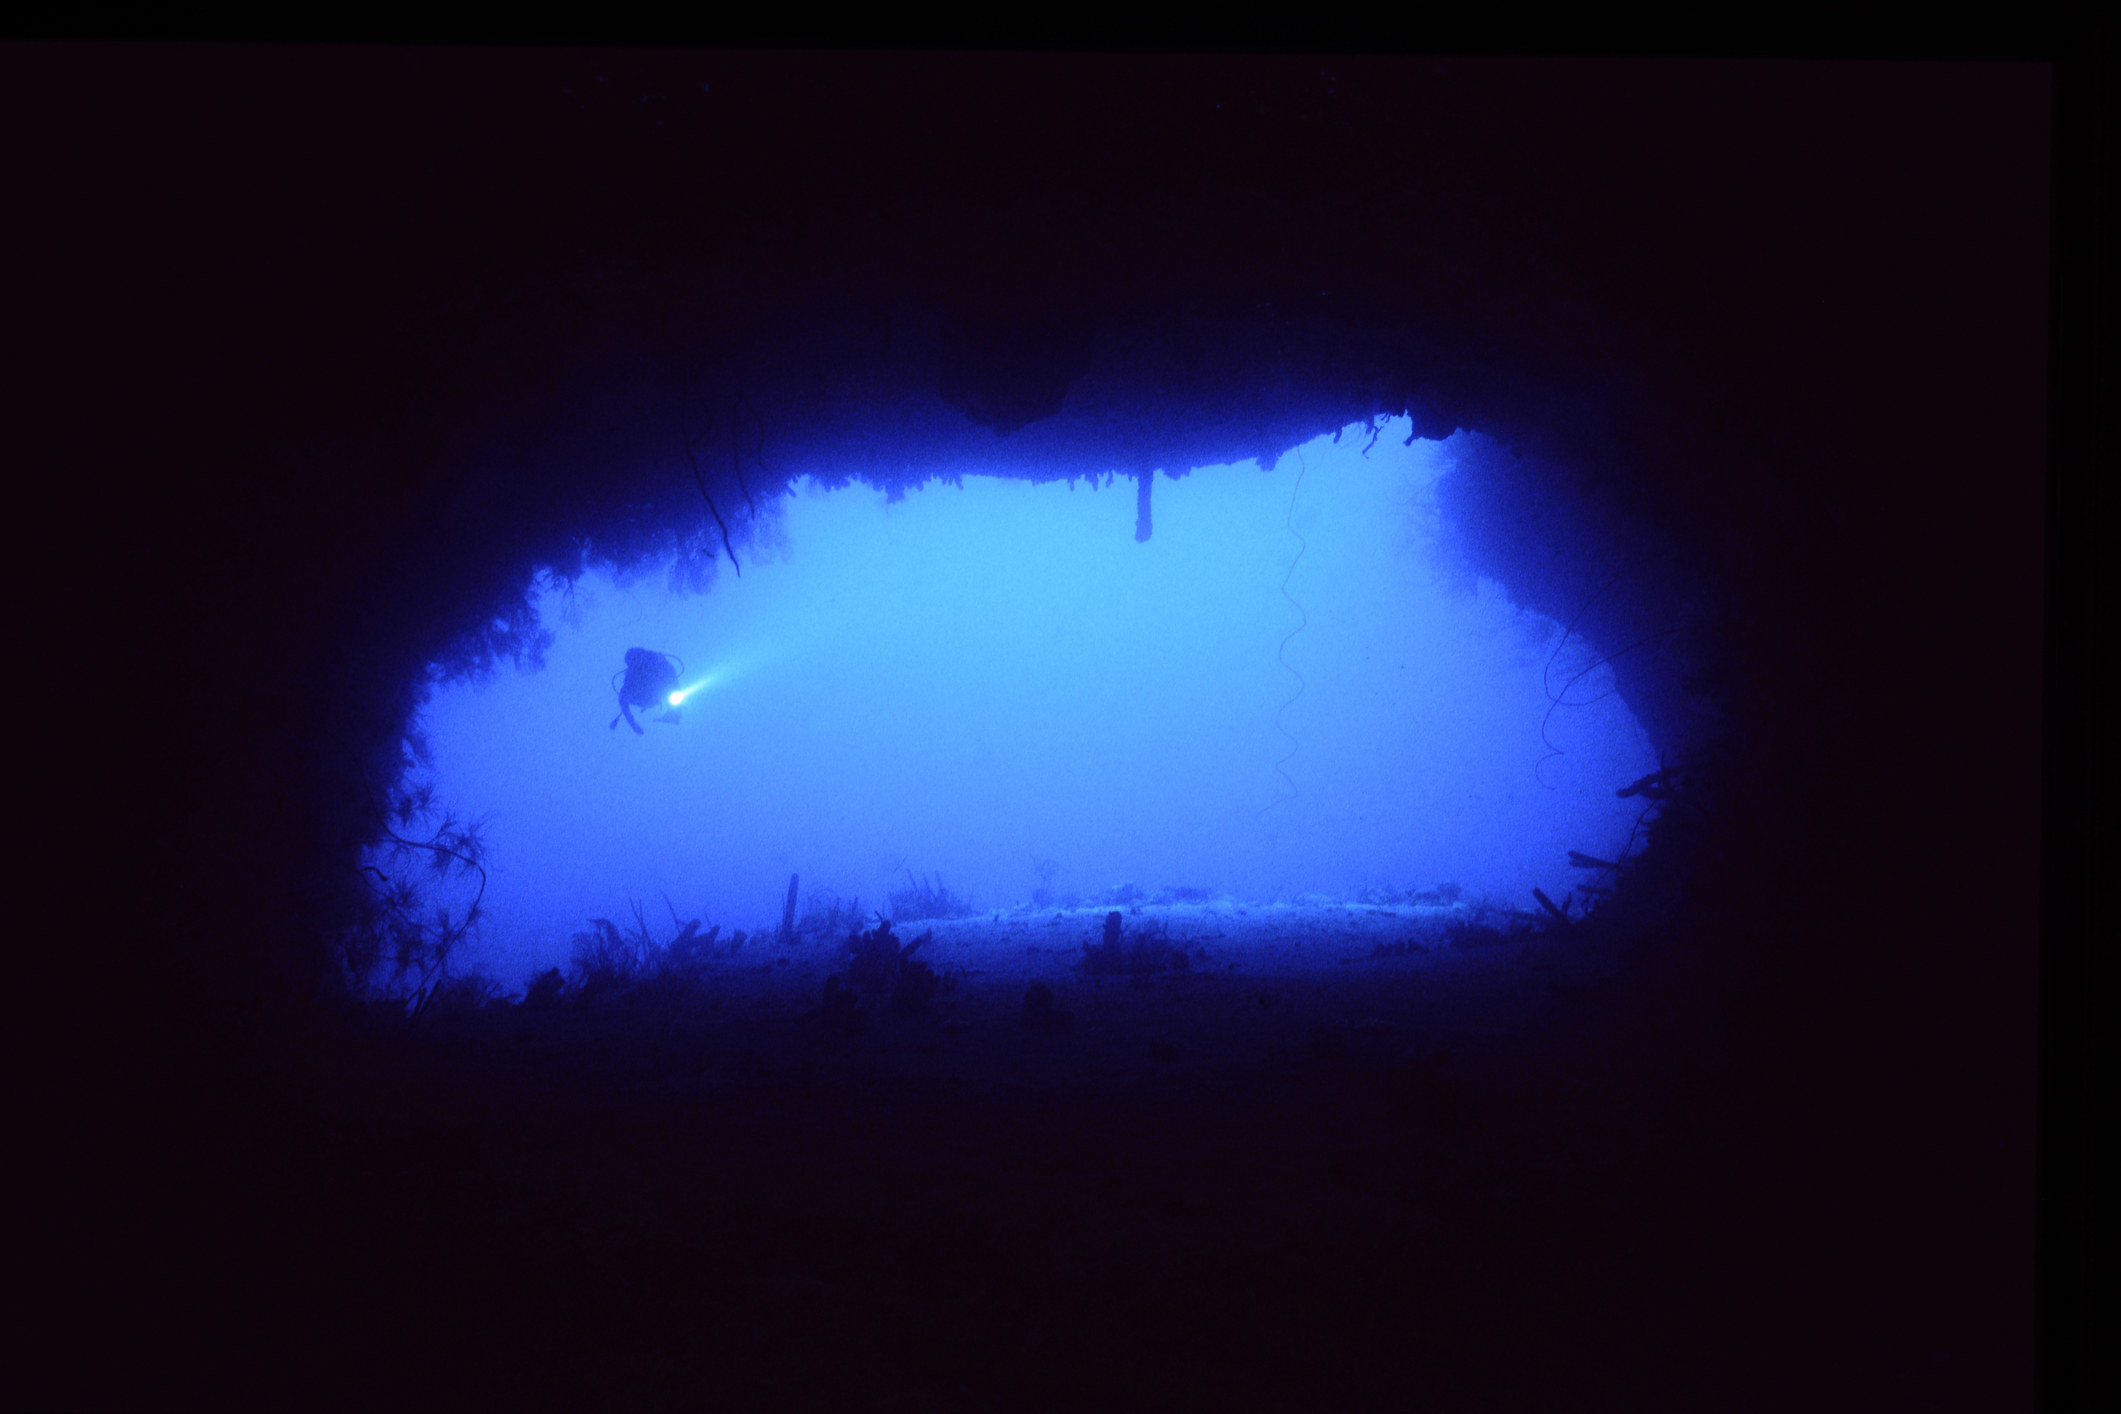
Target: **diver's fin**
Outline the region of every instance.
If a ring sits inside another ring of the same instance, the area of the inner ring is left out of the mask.
[[[674,725],[680,724],[681,720],[680,709],[672,708],[657,718],[658,721]]]

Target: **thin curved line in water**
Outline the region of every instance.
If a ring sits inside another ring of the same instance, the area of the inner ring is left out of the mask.
[[[1278,794],[1256,814],[1262,816],[1277,805],[1294,798],[1301,792],[1283,767],[1300,751],[1300,740],[1282,725],[1282,718],[1287,708],[1302,696],[1307,684],[1301,672],[1287,663],[1284,654],[1287,644],[1308,625],[1308,615],[1302,604],[1288,592],[1288,585],[1307,548],[1307,540],[1293,526],[1293,511],[1302,482],[1307,474],[1307,464],[1299,451],[1299,472],[1285,517],[1285,528],[1299,541],[1299,547],[1286,572],[1280,588],[1281,595],[1297,609],[1301,617],[1299,625],[1284,636],[1277,648],[1277,662],[1297,678],[1296,691],[1279,706],[1274,716],[1274,728],[1290,742],[1290,750],[1274,763],[1274,770],[1289,787],[1289,795]]]
[[[1559,693],[1554,693],[1547,681],[1542,682],[1550,703],[1541,721],[1540,740],[1549,750],[1534,765],[1535,780],[1550,790],[1557,789],[1546,783],[1540,772],[1546,762],[1567,753],[1553,744],[1547,735],[1547,730],[1556,709],[1564,706],[1574,708],[1586,707],[1618,694],[1618,686],[1610,687],[1596,696],[1577,702],[1567,701],[1569,691],[1598,669],[1617,662],[1639,649],[1653,643],[1660,643],[1678,635],[1684,627],[1676,626],[1664,630],[1647,634],[1613,653],[1598,655],[1564,684]],[[1543,678],[1547,678],[1560,649],[1558,644],[1554,655],[1550,656]]]

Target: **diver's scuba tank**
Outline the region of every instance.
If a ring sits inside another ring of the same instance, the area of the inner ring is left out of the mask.
[[[614,731],[620,720],[625,720],[637,734],[646,734],[633,715],[633,707],[647,709],[665,703],[667,709],[654,720],[675,725],[680,721],[679,708],[669,701],[684,670],[682,660],[673,655],[637,647],[627,650],[625,668],[614,674],[612,682],[621,710],[609,726]]]

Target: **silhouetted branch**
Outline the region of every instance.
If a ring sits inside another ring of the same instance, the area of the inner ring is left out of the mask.
[[[741,578],[741,566],[734,551],[730,535],[725,522],[714,502],[706,484],[693,449],[693,441],[688,437],[681,437],[684,451],[696,482],[711,514],[720,531],[726,551],[737,574]]]
[[[738,421],[733,411],[730,426],[731,454],[739,484],[753,517],[758,513],[742,469],[742,455],[738,439],[740,435]],[[764,430],[763,421],[739,387],[736,398],[736,408],[748,413],[755,428],[754,443],[752,454],[753,460],[763,465]]]

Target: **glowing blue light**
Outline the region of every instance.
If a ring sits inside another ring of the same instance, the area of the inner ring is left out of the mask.
[[[1321,436],[1265,471],[1249,463],[1157,477],[1155,536],[1138,542],[1136,486],[967,478],[890,498],[872,488],[799,483],[776,507],[784,550],[701,594],[649,593],[593,571],[543,670],[445,688],[424,713],[437,778],[456,809],[495,817],[491,848],[521,866],[484,901],[493,927],[489,967],[507,977],[566,963],[571,934],[620,899],[669,893],[680,907],[747,922],[779,913],[791,873],[844,899],[885,900],[914,870],[997,909],[1138,885],[1265,900],[1431,891],[1444,880],[1523,910],[1580,886],[1567,851],[1616,860],[1629,846],[1643,803],[1614,793],[1659,765],[1594,644],[1518,604],[1451,558],[1435,491],[1452,462],[1401,425],[1378,438]],[[661,692],[671,733],[609,732],[612,668],[642,641],[684,648],[692,672]],[[569,604],[556,590],[538,605],[546,623],[564,620]]]
[[[693,683],[669,694],[667,701],[672,708],[680,707],[690,697],[718,684],[730,675],[729,670],[725,670],[708,673]]]

